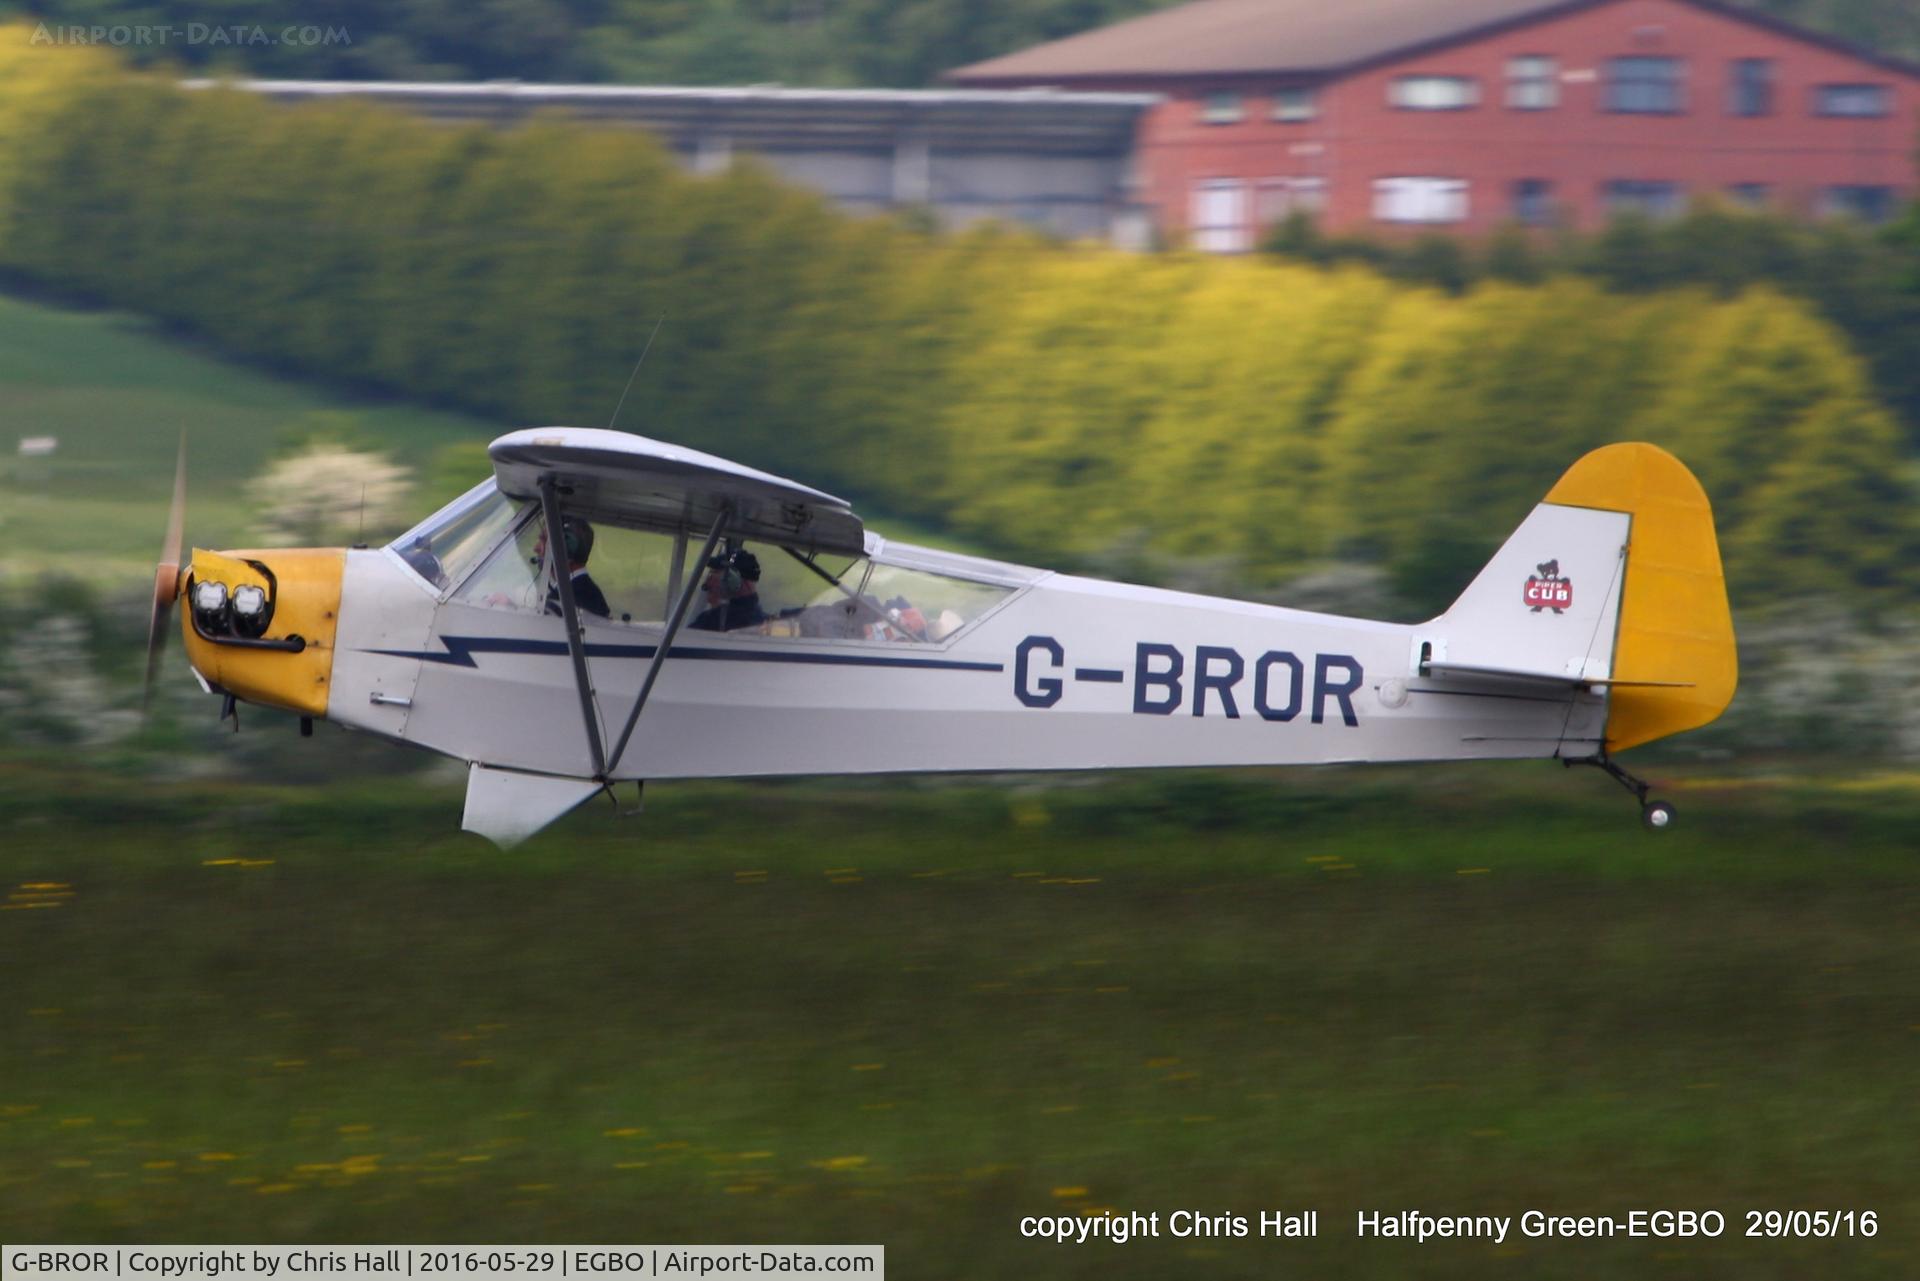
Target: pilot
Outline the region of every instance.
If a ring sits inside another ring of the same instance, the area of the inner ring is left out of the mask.
[[[583,517],[563,516],[562,531],[576,610],[609,619],[612,611],[605,597],[586,569],[595,540],[594,528]],[[557,584],[550,583],[547,590],[545,609],[548,614],[559,615],[563,613]],[[545,563],[547,544],[544,528],[536,544],[535,559]]]
[[[697,630],[726,631],[758,626],[767,620],[758,595],[758,584],[762,571],[756,556],[742,548],[733,548],[711,558],[707,564],[708,573],[703,586],[708,606],[687,625]]]

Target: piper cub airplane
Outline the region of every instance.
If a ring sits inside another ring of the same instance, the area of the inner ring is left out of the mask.
[[[1712,722],[1730,701],[1737,677],[1733,634],[1710,506],[1692,473],[1651,444],[1614,444],[1583,457],[1563,476],[1447,612],[1423,625],[1394,625],[1089,579],[900,544],[875,536],[841,498],[710,455],[618,431],[558,427],[516,431],[491,443],[494,475],[383,549],[195,552],[178,568],[183,473],[158,574],[148,676],[174,599],[185,596],[182,629],[193,673],[208,692],[243,701],[322,718],[469,762],[464,827],[510,847],[616,782],[720,776],[1095,769],[1550,757],[1603,769],[1637,795],[1648,827],[1667,828],[1675,811],[1612,760],[1615,752]]]

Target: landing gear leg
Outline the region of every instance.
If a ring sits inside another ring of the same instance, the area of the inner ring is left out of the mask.
[[[1651,784],[1619,766],[1604,751],[1593,756],[1584,758],[1563,758],[1563,766],[1570,768],[1577,765],[1590,766],[1601,770],[1635,795],[1641,806],[1643,824],[1650,830],[1658,832],[1669,830],[1677,819],[1677,810],[1668,801],[1649,798]]]

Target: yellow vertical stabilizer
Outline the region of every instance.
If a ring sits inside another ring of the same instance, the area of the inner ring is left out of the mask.
[[[1618,751],[1711,723],[1729,705],[1737,683],[1738,661],[1730,611],[1709,500],[1694,474],[1673,455],[1649,443],[1620,443],[1597,449],[1577,461],[1546,496],[1549,503],[1629,513],[1632,521],[1612,674],[1614,681],[1679,683],[1679,687],[1614,685],[1604,740],[1609,751]]]

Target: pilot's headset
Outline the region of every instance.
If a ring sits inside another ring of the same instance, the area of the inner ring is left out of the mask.
[[[565,516],[562,521],[563,544],[570,563],[586,564],[590,558],[595,539],[593,527],[585,520]]]
[[[738,595],[749,577],[757,580],[759,576],[757,558],[740,546],[734,546],[709,560],[709,568],[719,571],[721,575],[721,585],[724,593],[729,599]]]
[[[586,564],[590,558],[595,538],[594,529],[586,521],[572,517],[562,517],[562,546],[569,563]],[[539,556],[528,557],[530,564],[539,565],[543,558]]]

